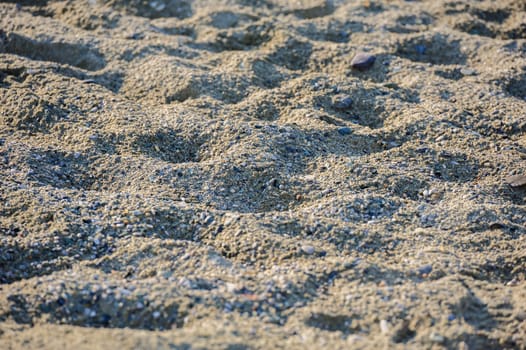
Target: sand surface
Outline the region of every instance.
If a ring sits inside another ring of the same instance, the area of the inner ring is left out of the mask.
[[[0,2],[0,349],[526,349],[526,29],[526,3],[521,0],[336,1],[308,0],[122,0],[34,1]],[[371,69],[352,69],[352,58],[360,52],[377,57]]]

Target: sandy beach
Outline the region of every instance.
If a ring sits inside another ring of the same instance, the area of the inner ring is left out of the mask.
[[[34,1],[0,2],[0,349],[173,349],[462,349],[526,349],[526,3],[522,0],[354,0],[100,0]]]

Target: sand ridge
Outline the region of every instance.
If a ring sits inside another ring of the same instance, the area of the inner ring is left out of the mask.
[[[25,1],[0,3],[0,343],[3,348],[243,349],[292,348],[395,348],[526,349],[526,192],[520,177],[526,175],[526,7],[520,0],[484,1],[158,0]],[[351,67],[357,53],[375,55],[373,66],[358,71]]]

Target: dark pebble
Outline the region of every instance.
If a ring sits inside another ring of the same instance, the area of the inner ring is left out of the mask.
[[[420,44],[415,46],[416,52],[421,55],[425,54],[426,51],[426,47],[423,45]]]
[[[285,146],[285,150],[289,153],[297,153],[301,151],[301,149],[297,149],[299,148],[292,146],[287,146],[289,145]]]
[[[347,127],[339,127],[341,128],[337,128],[339,129],[337,130],[339,134],[343,135],[347,135],[351,134],[352,131],[351,128]]]
[[[430,152],[430,148],[425,147],[421,147],[416,149],[416,152],[422,154],[428,154],[426,153]]]
[[[432,266],[430,265],[425,265],[421,267],[418,270],[419,274],[423,275],[424,274],[429,274],[432,270]]]
[[[376,59],[375,55],[371,55],[366,53],[359,53],[354,56],[354,57],[351,62],[351,67],[355,69],[362,70],[366,70],[372,67]]]
[[[107,326],[109,325],[111,318],[111,316],[107,314],[103,314],[101,317],[100,321],[102,325]]]
[[[347,109],[351,107],[353,102],[351,98],[347,95],[338,95],[333,98],[333,104],[334,108],[339,109]]]

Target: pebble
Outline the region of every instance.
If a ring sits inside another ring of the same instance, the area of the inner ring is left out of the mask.
[[[361,70],[365,70],[369,69],[374,65],[376,58],[376,56],[370,54],[364,53],[359,53],[354,56],[354,57],[351,62],[351,67],[355,69]]]
[[[226,290],[230,293],[234,293],[238,290],[240,289],[237,284],[228,282],[225,285]]]
[[[425,265],[418,268],[418,273],[421,275],[427,274],[431,273],[432,269],[432,265]]]
[[[416,45],[415,48],[416,52],[421,55],[425,54],[426,50],[426,49],[425,45],[419,44],[420,45]]]
[[[469,346],[463,341],[461,341],[458,345],[458,350],[469,350]]]
[[[521,187],[526,185],[526,175],[514,175],[514,176],[507,177],[505,181],[512,187]]]
[[[346,95],[338,95],[333,98],[333,104],[334,108],[339,109],[347,109],[351,107],[353,103],[353,102],[350,96]]]
[[[522,310],[518,311],[515,315],[515,318],[519,321],[525,321],[526,319],[526,311],[523,311]]]
[[[444,336],[441,335],[441,334],[434,332],[432,332],[429,337],[430,341],[434,343],[443,343],[445,340]]]
[[[506,283],[506,286],[517,286],[518,284],[518,280],[515,278],[510,281]]]
[[[315,250],[315,248],[313,246],[309,245],[303,245],[301,248],[301,249],[305,254],[310,255],[314,254]]]
[[[347,127],[340,127],[342,128],[338,128],[338,133],[342,135],[347,135],[351,134],[352,131],[351,128]]]
[[[157,11],[161,11],[165,9],[166,5],[166,4],[161,1],[153,1],[149,3],[150,7]]]
[[[381,331],[383,334],[387,334],[389,331],[389,323],[384,319],[383,318],[380,322],[380,327]]]
[[[475,75],[478,73],[474,70],[469,68],[461,68],[460,73],[465,76],[470,76]]]

